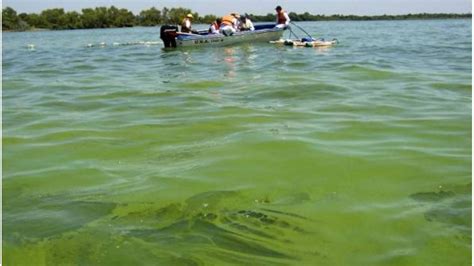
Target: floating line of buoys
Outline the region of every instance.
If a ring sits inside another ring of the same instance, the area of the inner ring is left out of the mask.
[[[271,41],[270,43],[285,45],[289,46],[306,47],[325,47],[332,46],[339,43],[337,39],[332,39],[334,40],[327,41],[323,39],[312,39],[304,38],[300,40],[282,39],[275,41]]]
[[[163,42],[155,41],[137,41],[135,42],[123,42],[125,43],[114,42],[110,44],[103,42],[94,44],[92,43],[87,44],[86,47],[89,48],[93,48],[97,47],[102,48],[112,46],[112,47],[121,46],[126,46],[141,45],[148,46],[157,45],[161,45],[162,43]]]

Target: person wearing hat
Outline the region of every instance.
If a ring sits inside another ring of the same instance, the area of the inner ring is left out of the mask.
[[[239,27],[239,21],[240,15],[237,13],[232,13],[223,17],[222,16],[222,20],[220,28],[220,32],[223,34],[227,36],[231,35],[236,32]]]
[[[191,27],[193,16],[192,14],[187,14],[187,16],[182,20],[181,27],[181,32],[186,33],[191,33],[192,31]]]
[[[287,28],[289,24],[290,20],[290,19],[286,11],[283,10],[281,6],[277,6],[275,9],[277,13],[276,18],[276,27],[281,28]]]

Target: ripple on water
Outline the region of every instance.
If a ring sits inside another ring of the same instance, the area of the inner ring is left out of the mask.
[[[464,265],[470,262],[471,193],[469,184],[471,176],[471,26],[471,20],[425,20],[421,21],[299,22],[310,33],[329,39],[335,37],[341,43],[328,49],[281,47],[263,43],[212,49],[164,50],[158,45],[145,45],[158,40],[157,27],[16,33],[3,33],[3,134],[4,258],[7,264],[162,264],[169,265],[208,264],[213,265],[232,264],[371,265],[376,264],[413,265],[417,264]],[[106,47],[84,47],[88,44],[107,43]],[[26,44],[35,44],[35,51],[27,51]]]

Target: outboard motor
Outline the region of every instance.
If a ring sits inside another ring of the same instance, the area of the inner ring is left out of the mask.
[[[175,37],[177,36],[178,27],[173,25],[163,25],[160,29],[160,38],[163,40],[165,48],[173,47],[174,48],[177,46]]]

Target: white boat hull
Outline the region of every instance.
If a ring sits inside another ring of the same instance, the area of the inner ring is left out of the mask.
[[[277,30],[265,31],[243,32],[236,32],[231,36],[227,36],[220,34],[211,34],[203,36],[193,34],[192,38],[184,39],[177,38],[176,42],[178,47],[193,47],[216,46],[223,46],[236,44],[243,43],[266,42],[278,40],[282,37],[283,30],[279,29]]]
[[[275,24],[263,24],[261,25],[256,25],[254,31],[248,31],[236,32],[228,36],[221,34],[208,34],[207,31],[202,31],[198,34],[177,32],[177,26],[167,25],[162,26],[160,37],[163,41],[165,46],[170,48],[179,47],[199,47],[222,46],[244,43],[267,42],[277,40],[281,38],[285,29],[275,27]]]

